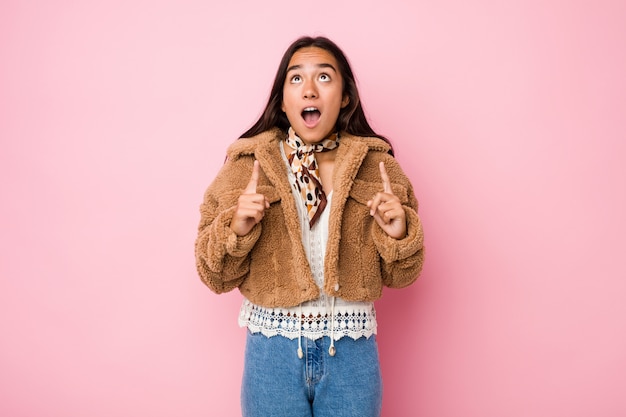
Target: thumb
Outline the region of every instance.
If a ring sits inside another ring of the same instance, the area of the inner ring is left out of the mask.
[[[244,194],[256,194],[256,190],[259,176],[259,162],[255,159],[253,166],[251,177],[249,182],[244,190]]]

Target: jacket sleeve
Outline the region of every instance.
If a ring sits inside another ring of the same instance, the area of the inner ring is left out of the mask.
[[[198,234],[195,244],[195,252],[197,269],[201,279],[211,290],[218,294],[229,291],[239,286],[245,279],[249,272],[250,259],[249,254],[261,234],[261,224],[257,224],[246,236],[237,236],[230,228],[230,224],[238,198],[245,187],[246,176],[245,172],[250,172],[252,166],[246,171],[246,167],[227,161],[215,180],[206,191],[203,202],[200,207],[200,221],[198,229]]]
[[[395,160],[389,160],[385,162],[394,193],[400,198],[406,215],[407,229],[407,235],[402,239],[395,239],[389,236],[375,223],[372,229],[372,238],[381,259],[381,272],[384,285],[395,288],[401,288],[412,284],[420,274],[423,266],[424,256],[424,238],[422,226],[418,212],[418,203],[414,195],[412,185]]]

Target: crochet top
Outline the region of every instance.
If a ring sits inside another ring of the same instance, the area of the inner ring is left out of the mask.
[[[375,311],[373,302],[353,302],[330,296],[322,291],[324,280],[324,259],[328,234],[329,216],[333,192],[327,196],[327,206],[313,227],[309,228],[307,212],[303,201],[294,184],[292,191],[298,210],[298,216],[303,233],[302,240],[311,270],[320,291],[320,297],[292,308],[267,308],[256,305],[245,298],[242,304],[238,322],[241,327],[246,327],[253,333],[261,333],[268,337],[279,335],[292,339],[302,336],[315,340],[327,335],[334,341],[346,336],[356,339],[363,336],[368,337],[376,333],[377,324]],[[282,143],[279,143],[280,149],[290,181],[293,185],[294,180],[292,171],[288,164]]]

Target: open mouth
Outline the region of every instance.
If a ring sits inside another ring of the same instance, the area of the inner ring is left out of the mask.
[[[309,126],[315,125],[319,120],[321,115],[321,112],[315,107],[307,107],[302,111],[301,115],[306,125]]]

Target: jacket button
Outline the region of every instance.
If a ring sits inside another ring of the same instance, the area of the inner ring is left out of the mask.
[[[337,282],[334,287],[334,290],[337,291],[339,290],[339,285]]]

